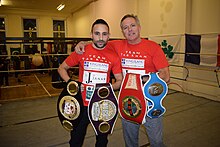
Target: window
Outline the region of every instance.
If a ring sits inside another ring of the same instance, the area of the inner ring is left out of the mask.
[[[37,36],[37,30],[36,23],[36,19],[23,19],[23,23],[24,33],[24,37],[27,38],[31,39],[32,38],[36,38]]]
[[[25,42],[29,42],[28,44],[24,44],[24,50],[26,54],[34,54],[38,52],[38,49],[36,44],[30,42],[34,41],[32,39],[38,38],[37,37],[37,30],[36,19],[23,19],[23,25]]]
[[[1,37],[5,37],[5,22],[4,18],[1,18],[0,16],[0,35]]]
[[[54,52],[57,53],[67,53],[67,46],[65,42],[65,22],[62,20],[53,20],[53,28],[54,44]]]
[[[64,21],[60,20],[53,20],[53,34],[54,38],[65,38],[65,28]]]
[[[7,53],[6,49],[6,45],[4,44],[4,40],[6,36],[5,29],[5,19],[1,17],[0,18],[0,36],[1,40],[0,45],[0,54],[2,55],[6,55]]]

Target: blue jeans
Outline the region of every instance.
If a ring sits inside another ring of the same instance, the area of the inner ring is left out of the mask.
[[[164,146],[162,136],[162,128],[163,130],[162,123],[162,117],[158,118],[156,118],[152,119],[146,116],[146,122],[143,124],[145,128],[150,142],[150,146],[153,147],[162,147]],[[140,125],[135,123],[133,123],[124,119],[122,119],[123,134],[125,142],[125,146],[128,147],[139,147],[139,131]]]

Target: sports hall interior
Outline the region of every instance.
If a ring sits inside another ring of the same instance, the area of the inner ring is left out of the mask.
[[[134,14],[139,17],[141,26],[141,36],[146,39],[153,40],[165,48],[171,49],[172,58],[166,53],[169,65],[171,80],[168,86],[169,90],[167,96],[162,100],[167,112],[163,115],[164,132],[163,130],[164,142],[167,147],[215,147],[220,146],[220,50],[220,0],[214,0],[113,0],[24,0],[20,1],[16,0],[0,0],[0,53],[1,61],[8,66],[5,69],[1,68],[0,107],[0,146],[3,147],[31,146],[35,147],[65,147],[69,146],[68,142],[70,138],[69,132],[64,129],[60,123],[57,113],[57,100],[65,84],[59,76],[57,72],[57,68],[74,49],[75,45],[81,41],[91,41],[90,35],[91,25],[97,18],[102,18],[107,21],[110,27],[110,39],[124,39],[120,27],[120,20],[126,14]],[[121,118],[119,115],[113,132],[109,137],[108,147],[119,146],[124,146],[121,122]],[[191,52],[187,51],[187,40],[189,36],[205,38],[205,45],[207,48],[201,52]],[[89,125],[83,147],[95,146],[95,134],[92,126]],[[145,130],[141,127],[139,134],[139,143],[141,147],[145,147],[150,146]],[[74,67],[68,72],[72,79],[78,80],[78,67]],[[66,5],[61,11],[57,10],[60,4]],[[200,62],[195,64],[194,59],[200,57]],[[166,45],[162,44],[166,40]],[[116,95],[120,91],[115,91]]]

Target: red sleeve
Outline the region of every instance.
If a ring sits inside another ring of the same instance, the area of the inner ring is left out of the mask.
[[[67,65],[73,67],[71,66],[75,66],[79,64],[78,61],[78,55],[75,51],[71,53],[65,60],[65,61]]]
[[[169,64],[164,53],[162,49],[159,45],[155,43],[155,45],[154,50],[155,50],[153,59],[153,63],[154,63],[157,70],[161,69],[162,68],[168,67],[169,65]]]

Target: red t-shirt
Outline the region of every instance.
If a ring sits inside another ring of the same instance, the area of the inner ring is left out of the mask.
[[[108,83],[110,80],[110,73],[112,70],[113,74],[117,74],[122,72],[120,63],[120,59],[114,49],[108,45],[103,49],[102,50],[98,50],[94,48],[93,48],[92,44],[86,46],[85,51],[82,55],[78,54],[75,52],[71,53],[71,55],[66,58],[65,61],[67,65],[72,67],[73,66],[79,65],[79,81],[86,84],[104,83]],[[84,96],[83,98],[85,107],[86,106],[88,106],[88,102],[90,98],[90,97],[85,98]]]
[[[139,44],[137,44],[133,45],[128,43],[127,40],[118,40],[110,41],[109,43],[115,50],[118,54],[120,58],[122,66],[123,74],[124,76],[125,74],[125,73],[129,72],[133,73],[146,74],[150,72],[156,72],[160,69],[169,66],[168,62],[163,51],[160,46],[156,43],[152,41],[144,39],[143,38]]]

